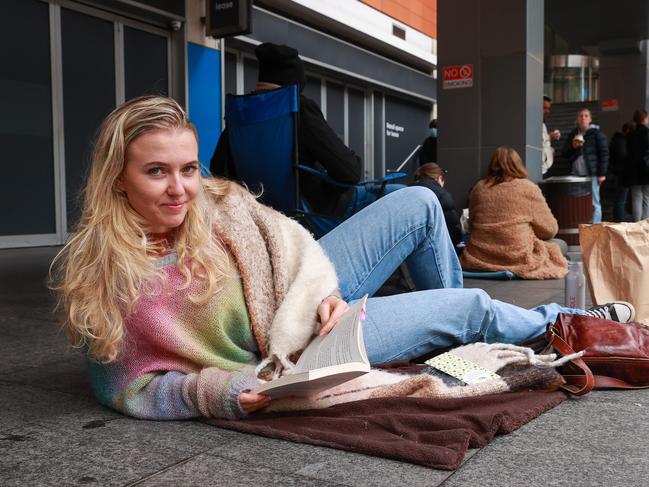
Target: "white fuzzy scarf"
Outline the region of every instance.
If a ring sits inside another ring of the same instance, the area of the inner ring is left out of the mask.
[[[324,298],[337,291],[338,283],[335,269],[320,246],[302,226],[278,212],[257,202],[253,196],[241,187],[233,185],[232,190],[218,202],[215,218],[215,231],[232,253],[242,278],[245,298],[255,338],[266,363],[274,362],[276,375],[283,369],[292,365],[288,358],[292,354],[303,349],[318,330],[317,307]]]

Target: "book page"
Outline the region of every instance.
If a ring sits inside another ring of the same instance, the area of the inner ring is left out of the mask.
[[[315,337],[302,354],[296,365],[295,372],[298,373],[351,362],[369,363],[365,351],[362,330],[362,322],[364,318],[364,309],[367,296],[365,296],[353,305],[340,319],[328,335]]]
[[[329,389],[349,380],[353,379],[369,371],[360,369],[357,364],[347,364],[336,366],[337,371],[331,375],[322,375],[312,379],[306,379],[305,374],[289,375],[264,384],[256,388],[253,392],[268,395],[273,398],[292,396],[305,397]],[[323,372],[328,369],[319,369]]]

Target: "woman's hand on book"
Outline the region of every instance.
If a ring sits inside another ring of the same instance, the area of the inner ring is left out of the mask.
[[[319,333],[320,336],[325,335],[330,332],[337,322],[349,308],[349,305],[343,300],[334,295],[330,295],[322,301],[318,307],[317,311],[322,327]]]
[[[249,414],[265,407],[268,406],[271,400],[271,397],[266,395],[260,394],[255,394],[248,392],[242,392],[239,396],[239,402],[241,407],[245,413]]]

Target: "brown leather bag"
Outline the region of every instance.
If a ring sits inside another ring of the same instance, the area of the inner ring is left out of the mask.
[[[567,383],[562,388],[576,395],[585,395],[594,388],[613,388],[632,389],[649,387],[649,327],[638,323],[624,323],[585,316],[564,314],[560,314],[554,324],[548,328],[546,339],[551,346],[564,356],[585,350],[583,357],[572,361],[559,369]]]

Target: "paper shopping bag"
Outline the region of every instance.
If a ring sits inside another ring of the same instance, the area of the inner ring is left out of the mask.
[[[626,301],[633,304],[637,314],[635,320],[649,324],[649,219],[633,223],[617,223],[583,224],[579,226],[579,235],[584,264],[589,282],[593,304],[601,304],[616,300]]]

